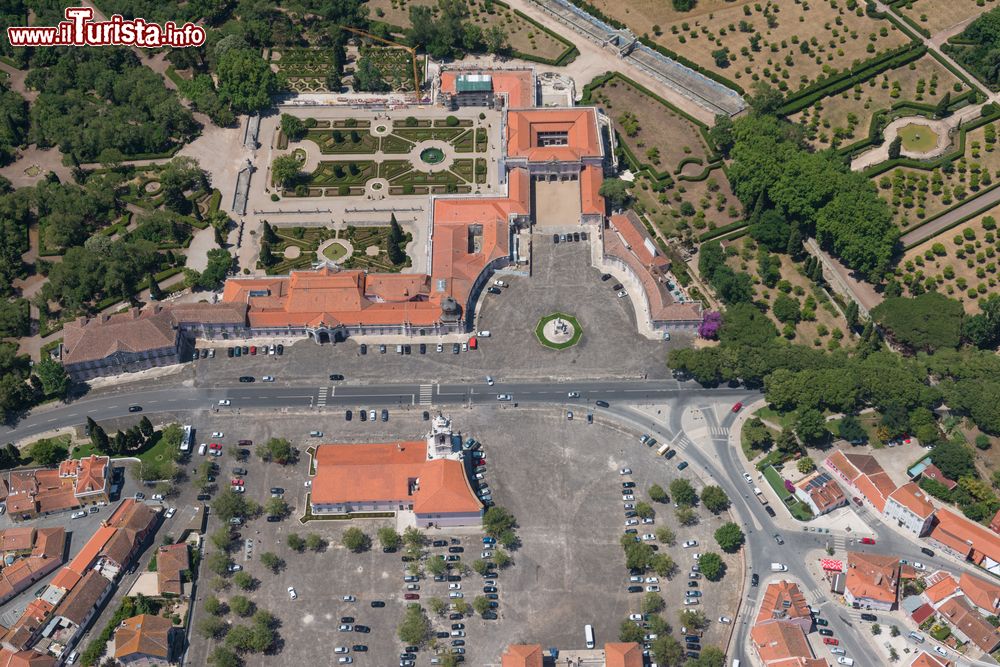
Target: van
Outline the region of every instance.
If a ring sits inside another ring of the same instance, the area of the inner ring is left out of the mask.
[[[735,658],[734,658],[731,663],[731,667],[740,667],[740,660]]]
[[[396,345],[396,350],[397,354],[403,354],[403,347],[401,344],[397,344],[399,345]]]
[[[75,650],[68,655],[65,664],[70,665],[75,663],[79,655],[79,651]]]
[[[920,634],[912,630],[907,636],[908,638],[916,643],[924,643],[924,637]]]
[[[770,563],[770,570],[773,572],[783,572],[787,571],[787,566],[780,563]]]
[[[849,667],[854,665],[854,659],[849,657],[844,656],[840,656],[837,660],[839,664],[848,666]]]
[[[203,456],[206,454],[207,448],[207,444],[205,443],[201,443],[198,450],[198,454]]]
[[[315,431],[310,431],[309,435],[312,437],[323,437],[323,433],[322,431],[314,430]]]
[[[594,631],[592,625],[588,624],[585,627],[585,633],[586,647],[589,649],[593,649],[595,645]]]
[[[662,446],[658,448],[657,453],[657,455],[663,456],[665,454],[670,450],[670,446],[667,444],[663,444]]]

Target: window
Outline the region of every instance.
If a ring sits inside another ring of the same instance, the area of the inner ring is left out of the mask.
[[[548,131],[546,132],[539,132],[537,135],[537,142],[539,146],[563,146],[568,144],[568,133],[564,131]]]

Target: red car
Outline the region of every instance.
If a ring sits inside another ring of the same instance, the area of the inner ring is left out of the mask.
[[[478,466],[482,466],[486,464],[486,462],[484,458],[479,458],[476,464]]]
[[[865,538],[861,538],[860,542],[863,544],[867,544],[871,545],[876,543],[875,539],[867,537],[863,537]]]
[[[736,413],[740,411],[741,410],[743,406],[742,402],[737,402],[732,408],[732,412]]]
[[[416,600],[420,598],[420,595],[415,593],[408,593],[404,594],[404,599],[407,600]]]
[[[231,480],[231,485],[236,486],[243,486],[244,484],[244,480],[237,478],[235,478]]]
[[[860,506],[864,505],[860,498],[856,497],[853,497],[852,500],[856,505]]]
[[[835,638],[829,637],[824,637],[823,639],[823,643],[829,645],[835,645],[833,646],[839,645],[839,640]]]
[[[210,443],[208,448],[215,450],[221,450],[223,446],[219,443]]]

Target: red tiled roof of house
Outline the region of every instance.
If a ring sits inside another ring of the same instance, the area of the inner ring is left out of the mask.
[[[929,604],[925,603],[912,612],[910,615],[912,619],[918,626],[935,613],[935,609]]]
[[[1000,645],[1000,633],[980,614],[975,610],[966,598],[959,596],[945,601],[937,610],[939,616],[944,618],[984,652],[991,653]]]
[[[987,557],[994,561],[1000,562],[1000,536],[984,527],[956,514],[948,509],[942,508],[936,512],[937,523],[930,532],[929,537],[936,540],[958,552],[964,554],[978,565]]]
[[[1000,585],[979,577],[975,577],[963,571],[960,578],[959,584],[963,592],[977,608],[986,610],[990,614],[997,614],[1000,610]]]
[[[80,626],[113,582],[103,576],[96,570],[89,570],[83,577],[61,601],[56,610],[56,615],[63,617]]]
[[[533,73],[529,70],[487,70],[469,71],[443,70],[440,75],[440,89],[442,93],[455,94],[457,77],[467,75],[488,75],[491,79],[493,93],[506,96],[507,100],[506,105],[511,108],[533,107],[535,103],[535,83]]]
[[[814,658],[802,629],[796,624],[789,622],[773,622],[755,625],[751,628],[751,640],[760,658],[765,665],[772,666],[782,661],[797,658]]]
[[[124,620],[115,632],[115,659],[123,659],[133,656],[140,656],[144,655],[153,656],[166,660],[170,654],[170,647],[169,636],[173,625],[170,620],[157,616],[142,614]]]
[[[604,647],[605,651],[605,667],[643,667],[643,661],[642,651],[638,643],[633,642],[629,643],[606,643]]]
[[[100,526],[73,559],[60,571],[52,581],[52,585],[65,589],[71,589],[94,563],[102,550],[116,532],[115,528],[107,526]]]
[[[0,551],[4,552],[15,551],[26,551],[31,549],[35,541],[35,528],[30,527],[15,527],[0,531]]]
[[[528,645],[516,644],[510,644],[501,656],[501,667],[542,667],[543,663],[543,659],[541,646],[537,644]]]
[[[420,441],[394,443],[321,445],[316,452],[316,475],[313,480],[311,502],[320,505],[383,500],[412,501],[414,512],[421,513],[477,512],[482,507],[469,485],[462,462],[448,459],[427,460],[426,442]]]
[[[919,517],[925,519],[934,513],[935,508],[927,496],[916,483],[910,482],[898,488],[891,493],[889,497],[915,514]]]
[[[926,467],[921,474],[922,476],[936,481],[946,486],[950,491],[957,487],[957,482],[946,477],[935,465],[932,464]]]
[[[36,633],[43,625],[48,618],[53,609],[53,605],[45,600],[38,598],[30,601],[22,614],[18,619],[7,631],[2,638],[3,644],[13,647],[17,650],[21,651],[27,648]]]
[[[769,584],[765,590],[763,600],[754,624],[777,620],[791,620],[797,618],[806,618],[810,616],[811,612],[807,603],[796,583],[783,580]]]
[[[795,486],[808,494],[821,513],[845,503],[846,498],[842,490],[835,480],[827,474],[819,471],[815,472],[799,481]],[[826,475],[827,479],[821,483],[814,481],[821,475]]]
[[[605,199],[598,193],[604,180],[603,170],[599,167],[590,165],[583,168],[580,175],[581,213],[585,215],[604,215],[606,208]]]
[[[899,576],[899,558],[891,556],[885,556],[856,552],[848,552],[847,572],[845,590],[849,591],[856,598],[864,598],[892,604],[897,601],[897,587]]]
[[[547,108],[510,110],[507,114],[506,135],[507,156],[514,158],[524,158],[531,162],[566,161],[576,161],[586,157],[599,157],[604,154],[595,109],[588,107],[568,108]],[[539,136],[550,133],[560,133],[565,135],[566,143],[562,145],[545,145]]]
[[[90,457],[79,459],[69,459],[62,462],[58,469],[60,478],[74,478],[74,493],[79,496],[106,490],[107,484],[107,475],[111,457],[91,455]]]
[[[937,657],[925,652],[920,652],[911,662],[909,667],[949,667],[952,663],[946,659]]]
[[[55,657],[48,654],[43,654],[32,650],[14,651],[7,648],[0,648],[0,667],[55,667],[57,661]]]
[[[959,582],[953,577],[949,575],[940,578],[935,582],[927,587],[922,593],[932,605],[936,605],[946,598],[956,593],[959,588]]]
[[[128,352],[132,353],[171,347],[175,345],[177,334],[168,312],[159,307],[144,309],[133,308],[123,313],[88,318],[82,317],[63,326],[62,360],[64,364],[73,364],[105,358],[117,352]]]
[[[188,547],[186,543],[178,543],[172,545],[162,546],[158,549],[156,565],[157,569],[158,589],[160,594],[168,593],[183,595],[183,580],[181,572],[189,569],[190,565]]]

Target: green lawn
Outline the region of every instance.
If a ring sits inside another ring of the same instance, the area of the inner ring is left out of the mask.
[[[902,148],[905,150],[918,153],[924,153],[929,151],[936,146],[938,139],[938,135],[926,125],[911,123],[898,129],[898,135],[902,140]]]
[[[764,406],[755,412],[754,414],[763,420],[778,424],[784,428],[793,428],[797,417],[797,413],[793,411],[784,413],[776,411],[768,406]]]
[[[775,468],[769,466],[763,470],[764,477],[777,494],[783,503],[788,509],[794,518],[804,521],[811,519],[812,515],[809,507],[800,501],[787,491],[780,475]]]
[[[334,243],[323,249],[323,255],[328,259],[332,261],[338,260],[346,254],[347,250],[345,246],[340,243]]]

